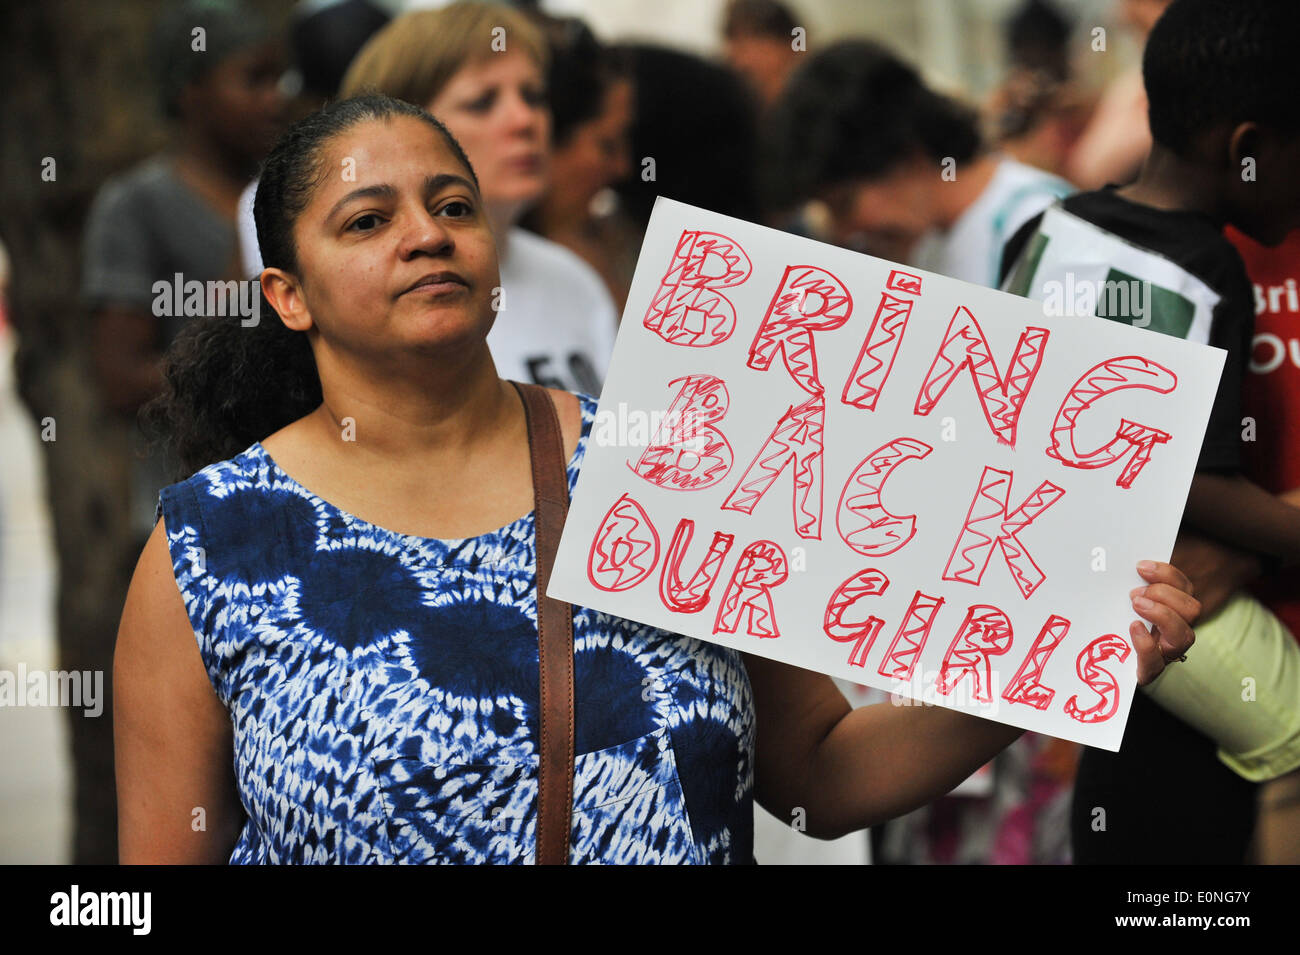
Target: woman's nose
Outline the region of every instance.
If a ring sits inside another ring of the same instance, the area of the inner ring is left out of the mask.
[[[509,108],[508,122],[512,130],[526,130],[532,133],[536,133],[540,127],[545,117],[547,106],[530,102],[520,91],[516,90],[512,96],[508,98]]]
[[[442,221],[421,205],[407,213],[404,217],[403,228],[400,234],[400,244],[399,253],[403,259],[419,254],[437,255],[449,253],[454,247],[450,232]]]

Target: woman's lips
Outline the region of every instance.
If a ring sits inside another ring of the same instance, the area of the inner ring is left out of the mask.
[[[543,161],[541,155],[533,155],[507,160],[506,163],[507,167],[518,172],[527,172],[531,173],[540,172],[543,165]]]
[[[452,281],[439,281],[415,286],[405,294],[436,296],[468,290],[463,283]]]
[[[432,297],[451,294],[461,290],[468,291],[468,282],[460,274],[450,270],[441,270],[436,272],[426,273],[400,295],[417,294]]]

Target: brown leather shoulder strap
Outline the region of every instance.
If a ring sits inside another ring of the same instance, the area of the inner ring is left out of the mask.
[[[528,428],[535,506],[535,538],[540,681],[540,751],[536,864],[568,864],[575,754],[574,697],[574,655],[571,605],[545,596],[569,503],[567,467],[562,435],[553,402],[545,387],[512,381],[523,401]]]

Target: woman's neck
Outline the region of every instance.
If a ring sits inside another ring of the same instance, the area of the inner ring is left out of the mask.
[[[500,420],[513,410],[510,386],[499,378],[485,342],[479,341],[459,353],[431,359],[428,355],[407,354],[381,367],[356,367],[318,349],[316,353],[322,384],[323,402],[309,417],[321,445],[348,451],[349,460],[362,468],[388,468],[395,474],[443,468],[447,463],[463,457],[485,436],[497,433]]]

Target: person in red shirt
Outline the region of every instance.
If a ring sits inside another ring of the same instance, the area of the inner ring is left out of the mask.
[[[1281,245],[1269,249],[1229,227],[1225,232],[1243,258],[1254,289],[1256,318],[1251,357],[1243,387],[1244,428],[1254,423],[1254,440],[1242,442],[1247,475],[1267,490],[1278,495],[1300,496],[1300,230],[1293,231]],[[1259,821],[1256,836],[1256,856],[1263,863],[1300,863],[1300,770],[1267,783],[1261,791]],[[1293,568],[1263,576],[1250,587],[1300,640],[1300,574]]]

